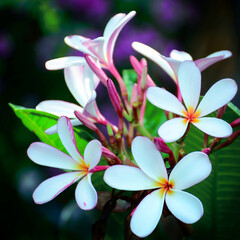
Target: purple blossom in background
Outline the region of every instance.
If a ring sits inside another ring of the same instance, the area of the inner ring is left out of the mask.
[[[0,33],[0,58],[5,59],[7,58],[12,54],[13,50],[13,41],[10,36],[4,33]]]
[[[107,0],[57,0],[58,4],[63,8],[68,9],[83,16],[94,21],[98,20],[106,16],[106,15],[109,11],[111,5],[111,1]]]

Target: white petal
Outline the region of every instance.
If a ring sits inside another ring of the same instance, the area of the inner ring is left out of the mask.
[[[203,207],[201,201],[193,195],[186,192],[175,189],[173,190],[172,190],[170,194],[168,192],[166,195],[166,202],[167,206],[174,216],[184,223],[191,224],[196,222],[197,221],[202,217],[203,213]]]
[[[87,166],[89,163],[89,170],[90,170],[97,165],[100,160],[102,153],[102,144],[97,140],[91,140],[87,145],[84,152],[84,160]]]
[[[199,59],[195,61],[196,64],[200,70],[201,71],[205,70],[208,67],[217,62],[230,57],[232,56],[232,53],[230,51],[224,50],[223,51],[219,51],[209,55],[205,58]]]
[[[144,173],[154,180],[159,181],[161,178],[168,179],[168,177],[164,162],[162,157],[160,153],[157,149],[152,141],[146,137],[139,136],[134,138],[131,148],[133,156],[138,165]]]
[[[182,51],[179,51],[174,49],[174,51],[173,49],[170,53],[170,57],[181,62],[184,61],[188,60],[192,61],[193,60],[191,56],[191,55],[186,52]]]
[[[30,159],[34,162],[38,164],[43,166],[54,167],[64,169],[72,170],[77,169],[77,162],[68,155],[53,147],[44,143],[40,142],[33,142],[29,147],[27,151],[27,153]]]
[[[49,135],[51,135],[57,133],[57,124],[56,124],[51,127],[45,130],[45,133]],[[70,121],[73,127],[74,126],[78,126],[83,124],[76,118],[75,119],[71,119]]]
[[[104,181],[110,186],[117,189],[124,190],[136,191],[140,190],[153,189],[158,187],[155,181],[146,175],[143,171],[138,168],[129,166],[117,165],[113,166],[112,166],[105,171],[104,177]]]
[[[72,36],[68,36],[64,38],[65,43],[71,47],[84,53],[91,55],[92,57],[96,57],[92,52],[88,50],[88,48],[83,44],[86,42],[91,41],[91,39],[87,38],[77,35],[70,35]]]
[[[222,138],[229,137],[232,133],[232,127],[228,123],[221,119],[210,117],[202,117],[204,118],[199,118],[199,120],[197,123],[193,123],[194,127],[195,126],[205,133],[206,133],[211,136],[216,137]]]
[[[94,118],[98,119],[100,114],[99,110],[96,103],[96,93],[97,92],[93,91],[91,96],[86,104],[84,108],[83,114],[88,117],[93,118]]]
[[[61,116],[66,116],[69,118],[76,118],[74,114],[75,109],[76,110],[82,112],[83,112],[83,108],[75,104],[63,101],[57,100],[47,100],[39,103],[36,107],[37,110],[49,113],[60,117]]]
[[[205,133],[206,133],[211,136],[216,137],[222,138],[229,137],[232,133],[232,126],[223,120],[218,118],[208,117],[198,118],[199,121],[195,123],[193,123],[194,126],[198,128]]]
[[[80,208],[84,210],[90,210],[94,208],[96,206],[97,202],[97,193],[91,182],[91,174],[87,174],[78,184],[75,191],[75,195],[76,201]]]
[[[164,195],[160,194],[160,190],[156,190],[149,194],[140,202],[140,203],[137,207],[132,217],[130,224],[131,229],[134,234],[142,238],[147,236],[153,232],[153,231],[156,227],[159,221],[162,214],[163,207],[164,201]]]
[[[174,118],[172,119],[167,121],[162,124],[158,130],[158,133],[161,138],[166,142],[172,142],[176,141],[182,137],[186,131],[188,125],[189,124],[185,122],[184,118]]]
[[[174,95],[167,91],[161,88],[157,87],[149,87],[147,91],[147,99],[154,105],[161,109],[178,114],[179,115],[184,116],[183,112],[186,111],[184,106],[183,105]]]
[[[124,15],[126,14],[120,15],[122,16],[117,15],[115,17],[117,16],[117,19],[110,23],[112,24],[107,27],[107,25],[103,36],[106,38],[107,54],[108,61],[112,61],[113,53],[114,48],[116,40],[119,34],[125,25],[134,17],[136,13],[135,11],[132,11],[125,16]],[[113,24],[116,24],[117,22],[117,25],[115,25],[115,30]],[[121,16],[123,18],[120,20]]]
[[[51,60],[50,60],[45,63],[46,69],[51,70],[57,70],[66,68],[72,66],[76,65],[80,65],[84,63],[85,61],[86,60],[82,57],[70,56],[72,57],[64,57]]]
[[[74,66],[67,68],[64,69],[64,74],[66,83],[70,91],[76,100],[80,105],[84,107],[88,101],[91,96],[92,92],[95,88],[94,75],[93,73],[86,64],[78,66]]]
[[[73,129],[71,123],[69,119],[65,117],[60,117],[58,121],[58,134],[63,145],[74,160],[81,162],[82,158],[83,159],[77,148],[75,138]]]
[[[210,161],[208,155],[202,152],[192,152],[183,157],[177,164],[173,169],[169,177],[169,181],[173,181],[173,188],[181,190],[186,189],[202,181],[207,178],[210,174],[212,169],[212,166]]]
[[[78,180],[83,176],[80,172],[70,172],[68,173],[64,173],[48,179],[41,183],[35,190],[33,194],[33,198],[36,204],[41,204],[45,203],[51,200],[61,193],[61,192],[74,183]]]
[[[220,108],[232,100],[236,93],[238,88],[236,82],[232,79],[226,78],[228,79],[223,79],[215,83],[208,91],[203,98],[199,105],[197,111],[198,109],[200,113],[200,117],[207,115],[212,112]]]
[[[189,108],[193,108],[194,111],[199,101],[199,100],[201,88],[201,74],[198,68],[193,61],[185,61],[180,65],[178,73],[178,80],[180,89],[183,99],[184,103],[189,111]]]
[[[169,58],[166,57],[162,55],[158,52],[152,48],[144,44],[137,42],[133,42],[132,45],[133,49],[140,53],[141,54],[147,57],[153,61],[163,69],[176,83],[177,79],[177,76],[176,76],[179,64],[179,61]]]

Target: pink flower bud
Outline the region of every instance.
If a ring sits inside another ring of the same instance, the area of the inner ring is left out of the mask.
[[[231,123],[230,124],[232,128],[240,126],[240,118],[239,118],[235,120]]]
[[[162,138],[155,137],[154,139],[154,143],[157,149],[162,152],[164,153],[168,153],[168,154],[173,151],[171,151],[171,150],[163,140]]]
[[[90,129],[95,132],[98,130],[94,123],[90,121],[87,117],[80,112],[78,111],[74,111],[75,116],[78,118],[81,123]]]
[[[124,117],[123,116],[123,107],[121,99],[118,93],[112,80],[110,79],[108,79],[107,82],[107,87],[110,99],[112,103],[115,110],[120,118]]]
[[[211,148],[206,148],[202,150],[202,152],[208,155],[211,153]]]
[[[92,57],[87,54],[84,54],[85,59],[89,66],[96,75],[105,86],[107,86],[107,82],[108,78],[104,71],[99,67],[93,59]]]
[[[107,148],[102,146],[102,154],[104,157],[112,159],[117,164],[122,164],[121,160],[112,152]]]

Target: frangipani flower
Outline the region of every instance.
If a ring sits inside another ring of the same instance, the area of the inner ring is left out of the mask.
[[[164,110],[180,115],[182,117],[177,117],[167,121],[161,125],[158,131],[159,136],[166,142],[172,142],[181,138],[184,134],[189,124],[191,123],[205,133],[212,136],[221,138],[230,136],[232,133],[232,127],[226,122],[221,119],[210,117],[204,117],[207,115],[227,104],[235,95],[237,91],[237,85],[235,81],[229,78],[223,79],[215,83],[208,91],[203,98],[199,105],[198,104],[200,96],[201,86],[201,75],[200,71],[194,62],[190,61],[185,61],[179,66],[178,77],[179,86],[186,108],[184,106],[174,95],[163,89],[156,87],[150,87],[147,91],[147,98],[152,104]]]
[[[212,167],[208,157],[205,153],[199,152],[194,152],[187,155],[175,166],[169,176],[168,176],[162,156],[153,143],[147,137],[136,137],[132,143],[132,153],[140,169],[135,167],[120,165],[116,165],[109,168],[105,171],[104,178],[105,182],[112,187],[118,189],[123,190],[138,191],[152,189],[156,189],[149,194],[142,200],[133,213],[130,225],[132,232],[140,237],[145,237],[153,232],[159,221],[162,214],[164,202],[165,201],[168,208],[174,216],[183,222],[189,224],[196,222],[203,216],[203,206],[199,199],[189,193],[182,191],[202,181],[210,175]]]
[[[132,47],[138,52],[142,54],[150,59],[160,66],[174,81],[177,85],[177,75],[180,64],[184,61],[193,61],[191,55],[186,52],[183,51],[173,50],[170,52],[170,57],[166,57],[162,55],[158,52],[152,48],[144,44],[137,42],[132,42]],[[213,64],[224,59],[231,57],[231,52],[226,50],[222,50],[224,51],[219,51],[209,55],[207,57],[199,59],[194,61],[197,67],[202,71]]]
[[[98,167],[96,167],[101,157],[102,151],[102,144],[97,140],[91,140],[86,147],[84,153],[84,158],[78,151],[75,140],[73,129],[71,123],[67,117],[60,117],[58,121],[58,134],[63,145],[70,155],[70,156],[51,146],[41,142],[36,142],[31,144],[27,151],[29,158],[34,162],[40,165],[68,170],[72,170],[72,172],[64,173],[50,178],[41,183],[36,189],[33,194],[34,201],[38,204],[42,204],[50,201],[68,187],[77,181],[80,180],[76,188],[75,195],[77,203],[81,209],[86,210],[92,209],[96,206],[97,200],[97,193],[91,182],[91,175],[95,172]]]
[[[125,25],[133,18],[136,13],[135,11],[132,11],[128,14],[120,13],[112,17],[109,21],[106,26],[102,37],[99,37],[92,40],[88,38],[83,37],[79,35],[74,35],[65,37],[65,43],[71,47],[84,53],[90,55],[95,58],[101,63],[102,67],[109,69],[113,66],[113,53],[116,40],[120,32]]]
[[[105,122],[105,118],[101,115],[96,104],[96,94],[95,90],[99,83],[99,80],[90,68],[83,57],[64,57],[62,58],[55,59],[46,62],[46,69],[53,70],[64,69],[64,74],[66,83],[70,91],[76,100],[81,106],[71,103],[63,101],[57,100],[50,100],[44,101],[40,103],[36,106],[36,109],[42,111],[50,113],[59,116],[66,116],[71,119],[72,126],[76,126],[82,123],[75,117],[74,112],[76,110],[83,113],[95,121],[101,122]],[[55,125],[45,131],[48,134],[52,134],[57,132],[57,125]]]

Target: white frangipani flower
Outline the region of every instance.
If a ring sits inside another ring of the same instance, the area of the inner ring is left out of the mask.
[[[64,69],[64,74],[66,83],[70,91],[80,106],[75,104],[63,101],[57,100],[50,100],[44,101],[40,103],[36,106],[36,109],[42,111],[50,113],[59,116],[66,116],[71,119],[73,126],[81,125],[81,123],[74,114],[75,109],[96,121],[101,122],[105,122],[104,117],[100,113],[96,104],[96,94],[95,90],[99,83],[99,80],[90,68],[83,57],[64,57],[62,58],[54,59],[46,62],[46,69],[53,70]],[[57,132],[57,125],[55,125],[45,131],[48,134],[53,134]],[[71,64],[74,62],[75,65]]]
[[[230,136],[232,133],[232,127],[226,122],[224,120],[212,117],[204,117],[207,115],[220,108],[232,100],[237,91],[237,85],[235,81],[229,78],[223,79],[215,83],[208,91],[198,106],[200,96],[201,86],[201,74],[199,69],[193,61],[184,61],[180,66],[178,72],[178,81],[181,94],[186,107],[171,93],[163,89],[156,87],[150,87],[147,91],[147,98],[152,104],[164,110],[174,113],[181,116],[167,121],[161,125],[158,131],[159,136],[166,142],[172,142],[181,138],[187,130],[188,124],[192,123],[195,126],[205,133],[212,136],[221,138]]]
[[[152,189],[156,189],[146,196],[139,204],[133,213],[130,225],[132,232],[140,237],[145,237],[152,233],[159,221],[162,214],[163,206],[165,201],[168,208],[174,216],[183,222],[189,224],[196,222],[203,216],[203,207],[201,201],[193,195],[183,191],[182,190],[186,189],[202,181],[210,175],[212,168],[212,166],[207,155],[202,152],[194,152],[187,155],[175,166],[169,176],[168,175],[164,162],[160,153],[157,149],[152,141],[145,137],[138,136],[132,141],[132,153],[136,162],[140,168],[121,165],[116,165],[109,168],[105,171],[104,178],[105,182],[112,187],[117,189],[124,190],[136,191]]]
[[[102,37],[100,37],[93,39],[86,38],[79,35],[74,35],[65,37],[65,43],[71,47],[82,52],[92,56],[96,59],[101,63],[102,67],[109,69],[113,66],[113,53],[115,45],[116,40],[120,32],[125,25],[134,17],[136,13],[135,11],[131,11],[131,12],[127,14],[121,13],[117,14],[110,19],[106,26]]]
[[[31,144],[27,151],[29,158],[34,162],[40,165],[68,170],[72,170],[72,172],[64,173],[50,178],[41,183],[36,189],[33,194],[34,201],[38,204],[42,204],[50,201],[68,187],[80,179],[75,192],[75,196],[77,203],[82,210],[91,210],[96,206],[97,200],[97,193],[91,182],[91,176],[95,171],[97,165],[101,157],[102,151],[102,144],[97,140],[91,140],[86,147],[84,153],[84,157],[82,157],[77,148],[73,130],[71,123],[67,117],[60,117],[58,121],[58,133],[62,143],[70,155],[70,156],[51,146],[41,142],[36,142]]]
[[[138,52],[147,57],[153,61],[158,65],[173,79],[175,83],[177,83],[178,79],[177,75],[180,64],[184,61],[193,61],[191,55],[186,52],[183,51],[173,50],[170,52],[170,57],[166,57],[162,55],[158,52],[152,48],[146,45],[139,42],[132,42],[132,47]],[[197,67],[202,71],[213,64],[224,59],[231,57],[231,52],[226,50],[222,50],[224,51],[219,51],[209,55],[207,57],[199,59],[194,61]]]

